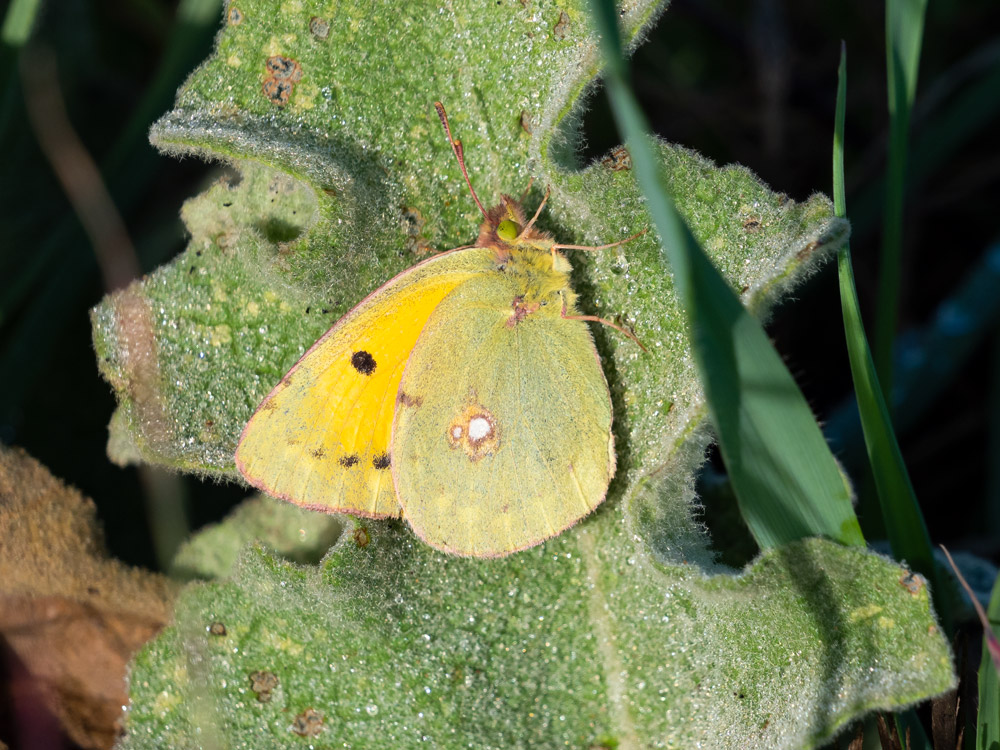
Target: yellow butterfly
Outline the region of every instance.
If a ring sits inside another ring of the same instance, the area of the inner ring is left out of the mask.
[[[417,535],[435,548],[462,556],[499,557],[536,545],[568,528],[603,502],[615,465],[611,399],[586,320],[612,323],[578,313],[570,279],[571,266],[559,249],[604,249],[629,240],[594,248],[560,244],[534,226],[545,202],[528,222],[519,203],[508,196],[487,212],[471,187],[460,142],[452,137],[443,105],[434,103],[474,200],[485,217],[476,245],[443,252],[403,272],[364,299],[320,338],[267,396],[244,429],[236,453],[236,464],[247,481],[268,493],[307,508],[370,518],[405,517]]]

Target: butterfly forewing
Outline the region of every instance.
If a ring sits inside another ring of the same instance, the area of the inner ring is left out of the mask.
[[[236,454],[237,465],[246,479],[268,493],[309,508],[374,517],[399,516],[400,510],[392,482],[390,436],[400,380],[412,349],[428,319],[441,300],[475,273],[476,259],[464,257],[469,250],[438,256],[397,276],[349,312],[308,351],[259,406],[243,433]]]
[[[430,318],[411,355],[399,389],[408,397],[398,405],[392,439],[396,487],[405,516],[419,536],[439,549],[463,555],[501,556],[536,544],[560,532],[601,504],[614,469],[610,396],[589,332],[583,323],[561,317],[555,309],[533,314],[511,325],[512,303],[519,290],[502,273],[471,279],[442,301]]]

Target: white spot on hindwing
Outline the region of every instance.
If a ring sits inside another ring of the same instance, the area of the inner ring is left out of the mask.
[[[492,431],[492,425],[490,421],[481,415],[477,415],[470,420],[469,425],[469,436],[471,440],[479,441],[489,436]]]
[[[447,429],[447,437],[450,448],[455,449],[462,448],[470,460],[475,462],[487,455],[495,454],[500,446],[500,430],[495,417],[488,409],[472,400],[452,419]]]

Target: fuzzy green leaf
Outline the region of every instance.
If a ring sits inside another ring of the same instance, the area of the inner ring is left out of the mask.
[[[734,746],[802,746],[821,740],[862,710],[897,706],[947,688],[951,679],[946,648],[922,594],[899,596],[901,570],[877,558],[814,542],[773,551],[742,577],[705,578],[693,567],[714,568],[690,489],[707,443],[705,407],[676,296],[656,243],[648,235],[609,252],[574,254],[574,283],[585,311],[632,325],[651,353],[602,327],[593,329],[614,401],[618,473],[604,508],[574,530],[532,551],[491,563],[441,557],[392,524],[368,524],[373,543],[360,550],[350,534],[320,569],[302,569],[258,551],[249,553],[232,582],[189,587],[173,630],[146,650],[134,668],[126,747],[260,744],[260,732],[282,738],[276,745],[305,743],[288,727],[309,728],[308,707],[322,713],[330,744],[405,746],[425,733],[450,746],[638,745],[729,732]],[[120,398],[112,435],[115,456],[232,478],[239,432],[261,399],[316,338],[363,296],[428,252],[473,241],[479,219],[431,106],[436,98],[448,106],[455,135],[463,140],[473,182],[486,202],[536,181],[526,203],[536,206],[546,185],[553,192],[540,223],[562,242],[603,244],[649,227],[643,201],[623,153],[581,169],[572,159],[580,95],[597,73],[598,47],[582,3],[484,3],[353,5],[239,0],[229,6],[217,50],[179,91],[177,107],[153,128],[153,141],[166,150],[228,160],[240,171],[190,201],[182,212],[192,240],[181,257],[94,308],[94,336],[100,367]],[[744,168],[719,168],[684,148],[657,143],[658,167],[694,234],[751,311],[763,318],[779,295],[846,240],[847,227],[821,195],[799,204],[769,190]],[[240,540],[264,527],[271,544],[293,559],[309,559],[293,543],[298,518],[260,520],[250,510],[191,543],[175,565],[193,576],[221,575]],[[623,27],[634,41],[657,9],[642,1],[623,14]],[[255,699],[248,675],[259,670],[279,676],[268,704]],[[217,621],[229,635],[205,633]]]
[[[317,564],[340,535],[344,527],[342,517],[308,511],[286,502],[261,495],[247,500],[235,509],[223,522],[203,528],[179,549],[171,565],[172,577],[182,579],[207,579],[224,578],[230,575],[242,550],[253,540],[264,541],[272,551],[292,562],[303,564]]]
[[[214,746],[323,747],[625,747],[805,748],[820,743],[862,710],[897,707],[950,684],[950,655],[942,637],[928,626],[929,601],[923,581],[882,558],[816,539],[768,551],[741,576],[704,577],[690,566],[662,564],[633,542],[624,514],[608,508],[606,523],[590,525],[538,548],[497,562],[454,558],[430,550],[397,524],[368,524],[366,536],[348,534],[319,568],[299,568],[255,547],[247,551],[231,581],[189,586],[177,607],[176,624],[138,656],[131,675],[132,701],[123,748],[190,747],[195,737]],[[316,737],[302,737],[307,708],[320,715]],[[259,696],[262,686],[259,671],[278,678],[269,695]]]

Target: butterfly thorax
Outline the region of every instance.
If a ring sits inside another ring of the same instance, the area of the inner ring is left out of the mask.
[[[512,197],[504,195],[500,203],[489,210],[487,220],[482,223],[476,246],[493,249],[498,269],[510,281],[512,289],[511,314],[508,325],[512,327],[532,314],[558,316],[575,313],[576,296],[570,285],[571,265],[562,253],[552,250],[555,241],[550,234],[527,225],[522,207]]]

